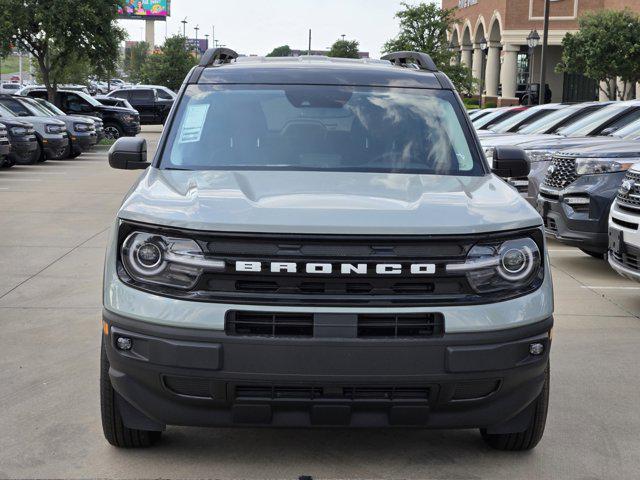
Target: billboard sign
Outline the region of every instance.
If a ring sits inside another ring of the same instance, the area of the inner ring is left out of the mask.
[[[131,19],[165,20],[170,14],[170,0],[126,0],[125,7],[118,7],[118,15],[120,18]]]
[[[207,50],[208,46],[208,39],[198,39],[188,38],[187,40],[187,44],[190,50],[196,50],[201,54],[202,54]]]

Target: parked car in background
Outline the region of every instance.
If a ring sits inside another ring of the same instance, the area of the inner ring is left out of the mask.
[[[490,129],[477,131],[479,137],[490,136],[509,133],[516,133],[530,124],[550,114],[559,109],[565,108],[569,105],[563,104],[548,104],[546,105],[541,105],[524,109],[516,114],[493,125]]]
[[[126,99],[122,98],[115,97],[111,97],[104,95],[96,95],[94,98],[104,105],[121,107],[135,110],[131,104]]]
[[[107,96],[112,97],[119,98],[127,100],[140,115],[140,120],[142,124],[164,124],[174,102],[174,97],[164,87],[152,86],[132,86],[110,92]]]
[[[607,143],[617,139],[616,133],[624,127],[631,124],[640,118],[640,101],[634,101],[624,102],[613,102],[598,110],[569,124],[558,130],[556,134],[540,135],[536,140],[519,143],[518,146],[526,151],[532,167],[528,177],[528,183],[526,195],[527,199],[535,206],[537,202],[539,188],[555,152],[569,148]],[[625,131],[624,135],[632,135],[632,132]]]
[[[0,104],[1,104],[19,116],[26,114],[30,114],[36,116],[48,116],[59,120],[65,123],[67,133],[69,141],[66,150],[61,158],[74,158],[80,155],[84,151],[88,150],[97,143],[97,135],[95,129],[95,123],[87,117],[79,116],[70,116],[63,113],[59,114],[54,113],[43,106],[35,99],[28,97],[14,97],[8,99],[0,97]]]
[[[0,167],[4,167],[7,162],[8,164],[8,157],[11,151],[11,147],[10,143],[8,130],[5,124],[0,123]]]
[[[11,166],[16,164],[23,165],[36,163],[40,157],[40,148],[35,133],[33,124],[21,120],[17,118],[0,106],[0,121],[7,129],[11,149],[8,156],[5,160],[4,167]]]
[[[2,82],[4,83],[0,83],[0,94],[8,94],[13,95],[17,93],[22,87],[23,86],[19,83],[8,82]]]
[[[91,120],[94,124],[95,131],[96,135],[96,140],[98,143],[105,138],[104,127],[103,121],[100,117],[85,115],[79,115],[78,118]],[[27,97],[36,102],[43,108],[55,115],[64,116],[68,116],[64,112],[54,105],[46,100],[39,98]],[[22,98],[28,98],[26,97],[19,97]],[[64,121],[61,117],[60,119]]]
[[[514,116],[528,108],[529,107],[509,107],[496,109],[492,112],[479,118],[472,120],[473,125],[476,130],[487,130],[503,121]]]
[[[622,276],[640,282],[640,163],[636,163],[628,169],[624,179],[617,192],[617,197],[613,203],[608,221],[608,261],[611,267]],[[636,158],[640,158],[640,147],[636,152]]]
[[[640,141],[612,141],[606,144],[582,147],[556,152],[540,189],[538,201],[539,209],[545,225],[545,234],[563,243],[580,248],[584,252],[598,258],[603,258],[609,246],[608,222],[611,206],[622,184],[628,169],[640,159]],[[621,196],[621,205],[634,205],[636,193],[629,190],[626,194]]]
[[[33,125],[38,143],[40,148],[40,155],[35,159],[39,162],[43,162],[48,159],[61,159],[65,156],[69,142],[65,123],[55,118],[39,114],[35,115],[27,109],[18,109],[14,110],[7,106],[15,102],[14,96],[4,95],[0,95],[0,117],[11,116],[17,117],[28,122]]]
[[[82,92],[78,92],[63,90],[58,90],[55,103],[64,113],[75,115],[80,115],[97,116],[103,119],[104,125],[104,130],[106,138],[115,139],[125,136],[136,136],[140,131],[140,120],[138,112],[135,110],[104,105],[89,95]],[[38,90],[31,90],[27,95],[36,98],[47,98],[47,94],[46,90],[40,89]]]

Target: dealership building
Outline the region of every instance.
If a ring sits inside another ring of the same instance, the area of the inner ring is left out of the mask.
[[[495,100],[498,105],[509,105],[518,103],[517,96],[529,82],[538,84],[540,77],[542,38],[536,48],[530,48],[528,38],[534,30],[543,36],[544,0],[442,0],[443,8],[455,8],[458,21],[450,35],[450,47],[458,52],[457,60],[471,68],[475,78],[480,79],[487,101]],[[561,61],[562,49],[562,40],[568,32],[576,32],[578,28],[578,18],[586,12],[601,9],[622,9],[627,8],[640,13],[640,0],[551,0],[548,43],[546,59],[547,83],[552,93],[552,102],[596,100],[600,95],[597,83],[581,75],[556,73],[554,68]],[[640,95],[640,88],[635,91]]]

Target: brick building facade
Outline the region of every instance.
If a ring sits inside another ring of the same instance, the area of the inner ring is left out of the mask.
[[[461,52],[457,60],[471,67],[474,77],[480,79],[484,75],[484,92],[487,98],[496,99],[499,104],[512,104],[517,102],[516,92],[531,79],[532,84],[539,81],[541,50],[540,45],[530,53],[527,44],[527,37],[534,28],[542,37],[544,10],[544,0],[442,0],[443,8],[456,8],[456,15],[459,21],[451,33],[451,45]],[[552,101],[573,100],[584,100],[597,95],[597,86],[580,76],[555,73],[555,66],[560,62],[562,51],[561,42],[567,32],[577,32],[579,16],[588,11],[602,9],[630,9],[640,13],[640,0],[551,0],[549,31],[549,46],[547,58],[547,81],[552,92]],[[481,38],[487,39],[487,48],[484,52],[480,47]],[[485,60],[483,73],[483,56]]]

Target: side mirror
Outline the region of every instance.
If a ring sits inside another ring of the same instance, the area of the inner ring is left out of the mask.
[[[130,170],[145,169],[151,164],[147,162],[147,147],[145,138],[131,137],[122,137],[113,144],[108,153],[109,164],[113,168],[117,169]]]
[[[530,165],[525,151],[522,149],[514,147],[496,147],[493,156],[493,161],[492,172],[503,178],[526,177],[530,171]]]

